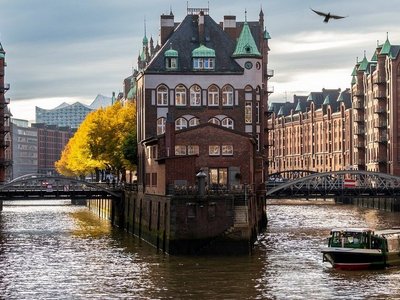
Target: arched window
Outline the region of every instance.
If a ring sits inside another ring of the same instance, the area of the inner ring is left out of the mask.
[[[217,86],[215,85],[211,85],[208,89],[208,105],[211,106],[219,106],[219,90]]]
[[[222,120],[221,124],[222,126],[230,129],[234,129],[234,121],[230,118],[226,118]]]
[[[200,106],[201,104],[201,90],[200,86],[196,85],[195,85],[190,88],[190,105],[193,106]]]
[[[187,128],[187,120],[184,118],[178,118],[175,122],[175,130],[180,130],[186,128]]]
[[[199,118],[193,118],[189,120],[189,127],[192,127],[197,126],[201,123],[200,122]]]
[[[168,105],[168,88],[164,85],[162,85],[157,88],[157,105],[164,106]]]
[[[209,118],[211,119],[207,122],[214,124],[219,125],[221,125],[221,123],[219,119],[214,117],[213,118]]]
[[[249,85],[248,84],[245,88],[245,100],[247,101],[251,101],[253,100],[253,96],[252,94],[253,90],[251,86]]]
[[[184,85],[178,85],[175,90],[175,102],[176,106],[186,106],[186,89]]]
[[[222,88],[222,102],[223,106],[233,106],[233,98],[234,100],[233,93],[233,88],[229,85],[227,85]]]
[[[158,119],[157,120],[157,135],[160,135],[165,133],[166,119],[167,118],[162,117]]]
[[[248,124],[252,124],[252,102],[248,101],[246,101],[245,104],[245,123]]]

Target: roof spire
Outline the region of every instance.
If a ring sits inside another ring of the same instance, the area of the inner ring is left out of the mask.
[[[245,7],[245,22],[247,22],[247,9]]]

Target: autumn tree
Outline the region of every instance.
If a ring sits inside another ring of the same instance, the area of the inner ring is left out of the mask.
[[[98,170],[107,169],[111,170],[116,174],[120,173],[124,174],[125,169],[131,170],[136,160],[126,152],[126,144],[131,146],[130,151],[136,152],[136,138],[132,145],[132,137],[136,135],[136,105],[130,102],[123,106],[120,102],[116,102],[115,104],[106,108],[102,108],[90,113],[81,124],[74,136],[69,142],[63,152],[60,160],[56,164],[57,171],[62,174],[68,176],[73,175],[77,176],[90,174]]]

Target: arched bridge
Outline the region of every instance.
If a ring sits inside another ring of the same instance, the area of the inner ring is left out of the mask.
[[[56,199],[106,199],[119,200],[121,197],[121,190],[105,184],[93,183],[62,176],[52,176],[40,174],[29,174],[15,179],[8,183],[0,186],[0,200],[13,200]]]
[[[382,173],[357,170],[346,170],[344,171],[337,171],[321,173],[315,173],[293,180],[283,179],[279,181],[274,181],[272,186],[270,181],[266,183],[266,198],[291,198],[326,197],[353,196],[367,197],[376,196],[400,196],[400,177]]]

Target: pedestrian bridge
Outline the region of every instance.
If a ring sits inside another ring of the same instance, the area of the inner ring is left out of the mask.
[[[307,198],[318,197],[327,198],[355,196],[364,197],[373,197],[375,196],[390,197],[400,196],[400,177],[383,173],[354,170],[346,170],[342,171],[337,171],[321,173],[310,173],[305,176],[292,179],[282,176],[287,174],[275,173],[266,184],[266,198]]]
[[[94,183],[63,176],[52,176],[40,174],[30,174],[15,179],[8,183],[0,186],[0,201],[3,200],[9,201],[14,200],[32,200],[36,199],[45,200],[71,199],[75,200],[84,199],[103,199],[120,200],[123,191],[117,187],[103,183]]]

